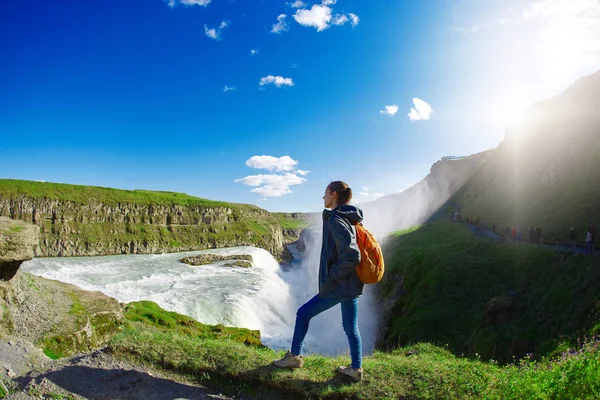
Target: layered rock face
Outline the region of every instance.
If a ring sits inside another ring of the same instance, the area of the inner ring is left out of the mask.
[[[33,258],[33,249],[37,244],[39,237],[39,227],[6,218],[0,217],[0,332],[5,331],[10,331],[12,328],[12,319],[7,307],[5,300],[14,295],[14,282],[12,281],[22,263]]]
[[[34,255],[34,248],[37,247],[40,229],[36,226],[9,219],[10,218],[0,217],[0,281],[8,281],[13,278],[22,262],[32,259]]]
[[[139,253],[143,254],[184,251],[248,245],[264,248],[276,256],[281,256],[285,244],[294,241],[300,230],[282,228],[267,211],[254,207],[201,206],[197,205],[121,203],[111,204],[91,201],[84,205],[76,202],[29,197],[25,195],[0,196],[0,215],[29,222],[39,227],[41,235],[39,245],[35,250],[36,256],[85,256]]]

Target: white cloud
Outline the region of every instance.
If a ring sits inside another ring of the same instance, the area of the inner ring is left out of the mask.
[[[259,53],[259,49],[252,49],[250,50],[251,56],[253,56]]]
[[[385,110],[381,110],[380,113],[380,114],[390,116],[390,117],[395,115],[397,112],[399,108],[397,105],[386,105],[385,108]]]
[[[221,31],[229,25],[229,21],[222,21],[218,28],[210,28],[205,24],[204,26],[205,30],[205,34],[206,36],[215,40],[221,40]]]
[[[349,19],[347,15],[343,14],[336,14],[333,18],[332,23],[335,25],[344,25],[347,21],[348,23]]]
[[[265,169],[269,171],[292,171],[297,167],[298,161],[294,160],[288,156],[276,157],[264,155],[262,156],[253,156],[245,162],[248,167],[259,169]]]
[[[332,24],[337,25],[343,25],[349,21],[353,28],[354,27],[357,26],[360,20],[358,16],[356,14],[351,13],[347,14],[337,14],[334,16],[332,20]]]
[[[208,25],[204,25],[205,29],[205,33],[207,37],[217,40],[219,40],[219,36],[217,30],[213,28],[214,29],[210,29],[206,26]]]
[[[275,157],[263,155],[264,156],[254,156],[246,161],[246,165],[252,168],[265,169],[271,172],[282,172],[278,173],[251,175],[235,180],[236,183],[241,183],[250,186],[258,187],[250,191],[264,197],[279,197],[291,193],[290,186],[301,185],[307,180],[299,175],[306,176],[310,171],[304,170],[299,170],[295,171],[298,161],[294,160],[290,156]]]
[[[280,197],[293,192],[286,186],[276,186],[266,185],[261,187],[251,190],[251,192],[256,193],[264,197]]]
[[[277,23],[272,26],[271,34],[272,33],[278,34],[284,31],[288,31],[288,26],[286,22],[286,19],[287,15],[285,14],[280,14],[277,18]]]
[[[331,9],[326,5],[313,5],[310,10],[307,9],[297,10],[294,15],[294,19],[301,25],[311,27],[315,27],[317,30],[319,32],[329,27],[329,24],[332,18],[331,13]]]
[[[301,25],[309,27],[315,27],[318,32],[322,31],[328,28],[331,24],[339,26],[344,25],[348,22],[354,27],[354,26],[358,25],[360,19],[357,15],[352,13],[346,14],[336,14],[332,17],[332,9],[330,6],[336,4],[336,0],[323,0],[321,4],[315,4],[309,9],[298,9],[294,15],[294,19]]]
[[[168,6],[172,8],[174,8],[176,5],[181,4],[187,6],[192,6],[196,5],[201,6],[207,6],[213,0],[169,0],[168,2]]]
[[[281,76],[277,76],[269,75],[265,77],[262,77],[259,84],[260,86],[264,86],[269,84],[273,84],[278,87],[284,86],[294,86],[293,80],[290,78],[285,78]]]
[[[354,196],[351,202],[357,204],[369,202],[379,199],[378,198],[385,196],[383,194],[379,193],[371,193],[368,187],[363,187],[361,192],[359,192],[358,196]]]
[[[418,98],[413,98],[413,103],[414,107],[411,110],[408,116],[411,121],[429,120],[433,111],[432,107],[426,102]]]
[[[279,197],[292,192],[289,187],[291,186],[303,184],[307,180],[298,176],[294,173],[287,173],[285,174],[271,174],[265,175],[263,174],[247,176],[247,177],[235,180],[236,183],[242,183],[248,186],[257,186],[256,189],[251,190],[251,192],[256,193],[264,197]]]
[[[226,85],[225,84],[223,91],[224,92],[232,91],[236,91],[236,87],[234,86],[230,87]]]
[[[266,174],[252,175],[242,178],[234,180],[237,183],[242,183],[248,186],[260,186],[264,185],[281,187],[288,186],[299,185],[305,182],[306,179],[298,176],[294,173],[286,173],[284,174]]]
[[[505,25],[518,24],[530,20],[547,18],[552,17],[558,17],[563,20],[569,20],[574,25],[583,25],[584,30],[586,24],[598,26],[598,20],[600,17],[600,0],[540,0],[525,2],[523,8],[514,10],[517,7],[509,7],[503,16],[491,18],[486,21],[481,21],[470,28],[459,26],[452,29],[458,32],[467,34],[479,31],[485,28],[492,28],[499,25]]]
[[[304,8],[306,5],[307,4],[300,0],[297,0],[292,3],[289,3],[290,6],[294,8]]]

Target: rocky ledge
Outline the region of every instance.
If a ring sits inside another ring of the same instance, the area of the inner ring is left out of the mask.
[[[202,254],[194,256],[186,257],[179,260],[181,262],[189,265],[196,266],[211,264],[222,261],[231,261],[233,262],[228,262],[222,265],[229,267],[240,267],[247,268],[252,267],[252,263],[253,259],[251,255],[230,255],[226,256],[214,254]]]
[[[34,249],[38,244],[40,228],[37,226],[19,221],[15,221],[4,217],[0,217],[0,281],[8,281],[13,278],[22,262],[32,259],[34,255]]]

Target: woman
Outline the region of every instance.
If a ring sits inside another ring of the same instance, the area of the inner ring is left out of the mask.
[[[360,280],[355,270],[360,261],[360,252],[356,242],[354,225],[363,219],[362,210],[348,204],[352,197],[352,189],[345,183],[340,181],[330,182],[327,187],[323,198],[325,207],[332,210],[323,210],[323,230],[321,254],[319,270],[319,293],[298,309],[293,339],[291,349],[282,359],[274,361],[274,365],[281,368],[299,368],[303,366],[302,350],[304,339],[308,329],[311,318],[336,305],[341,304],[343,327],[349,341],[352,363],[351,367],[339,367],[337,371],[359,382],[363,378],[362,362],[362,346],[360,334],[358,328],[358,298],[362,293],[364,284]]]

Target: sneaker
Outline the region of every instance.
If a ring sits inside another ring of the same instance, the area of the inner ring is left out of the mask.
[[[277,360],[273,361],[274,365],[279,368],[287,368],[292,369],[301,368],[303,365],[303,360],[302,356],[293,355],[289,350],[282,359]]]
[[[338,372],[351,378],[355,381],[358,382],[363,378],[363,368],[355,369],[351,367],[340,366],[338,369]]]

